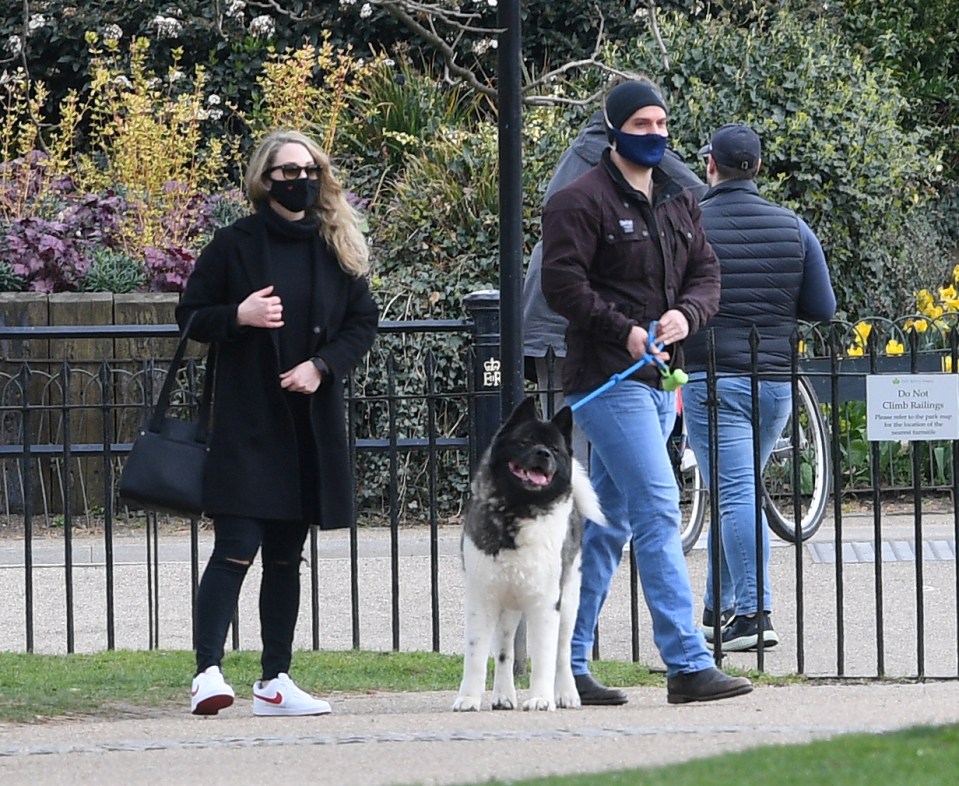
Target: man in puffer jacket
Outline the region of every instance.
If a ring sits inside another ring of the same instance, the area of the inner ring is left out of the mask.
[[[758,596],[757,564],[756,495],[754,467],[752,373],[758,373],[760,475],[791,413],[791,338],[799,320],[831,320],[837,306],[822,248],[809,226],[792,211],[761,198],[754,180],[761,166],[761,142],[756,132],[744,125],[732,124],[719,128],[700,152],[706,159],[709,190],[701,204],[703,228],[720,261],[722,286],[719,310],[702,331],[685,341],[685,358],[691,382],[683,389],[683,404],[689,441],[707,484],[711,482],[709,458],[710,436],[718,443],[718,501],[721,521],[720,600],[713,598],[713,565],[710,559],[705,588],[703,626],[707,640],[713,641],[716,612],[720,615],[723,651],[742,651],[756,648],[761,637],[766,649],[780,641],[771,623],[772,591],[768,568],[769,538],[764,512],[762,531],[762,597]],[[709,434],[706,373],[709,364],[707,338],[711,330],[714,336],[718,399],[718,434]],[[754,330],[759,340],[754,367],[750,337]]]

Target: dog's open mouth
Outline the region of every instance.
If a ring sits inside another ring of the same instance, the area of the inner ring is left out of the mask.
[[[537,468],[524,468],[513,462],[509,462],[509,468],[512,474],[526,484],[536,487],[544,487],[549,485],[552,481],[553,477],[553,473]]]

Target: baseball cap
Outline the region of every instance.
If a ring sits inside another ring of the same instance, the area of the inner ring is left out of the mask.
[[[715,131],[710,142],[699,150],[699,156],[711,155],[718,165],[744,170],[754,169],[761,157],[761,143],[758,135],[750,127],[740,124],[726,124]]]

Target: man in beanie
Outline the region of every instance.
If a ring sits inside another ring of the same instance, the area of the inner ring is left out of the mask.
[[[762,597],[758,582],[752,374],[757,374],[760,475],[791,412],[792,336],[799,320],[831,320],[837,305],[823,251],[813,231],[792,211],[761,198],[754,180],[761,167],[761,142],[754,130],[742,124],[728,124],[718,129],[700,153],[705,158],[710,189],[701,204],[703,228],[720,261],[722,276],[720,308],[706,326],[714,333],[718,431],[710,441],[706,372],[710,362],[706,329],[686,341],[686,367],[692,377],[682,396],[689,440],[704,478],[710,484],[709,441],[718,446],[718,502],[721,522],[720,599],[713,598],[713,577],[716,566],[709,562],[704,599],[703,628],[710,642],[719,627],[724,652],[774,647],[779,640],[771,622],[772,592],[768,569],[769,539],[764,512],[762,532]],[[759,339],[754,360],[751,339],[753,334]]]
[[[720,288],[718,260],[705,238],[695,197],[659,169],[668,140],[666,104],[658,87],[647,79],[624,81],[610,92],[605,102],[606,128],[610,145],[597,165],[551,197],[543,213],[542,288],[549,306],[569,320],[562,386],[571,405],[646,354],[652,337],[657,357],[682,365],[680,342],[707,322],[718,308]],[[572,647],[572,669],[581,700],[587,704],[623,704],[625,692],[599,684],[589,673],[588,663],[599,613],[627,542],[631,548],[653,623],[654,640],[667,669],[667,701],[675,703],[721,699],[750,692],[749,679],[729,677],[717,669],[694,618],[693,599],[680,537],[679,494],[666,444],[675,419],[675,393],[664,389],[657,365],[650,363],[577,410],[574,418],[592,445],[590,472],[609,526],[587,521],[583,539],[582,588]]]
[[[547,306],[541,289],[542,245],[541,239],[532,249],[524,280],[522,297],[524,357],[535,371],[535,380],[540,391],[549,392],[542,395],[543,413],[554,413],[564,406],[565,400],[561,393],[555,392],[560,383],[566,350],[565,336],[568,321]],[[604,109],[600,109],[593,114],[561,157],[548,183],[543,205],[557,192],[597,164],[608,146],[608,142]],[[708,187],[688,166],[679,154],[668,147],[659,166],[668,177],[701,199]],[[586,465],[588,449],[580,428],[575,428],[573,436],[573,454]],[[546,406],[552,398],[552,407]]]

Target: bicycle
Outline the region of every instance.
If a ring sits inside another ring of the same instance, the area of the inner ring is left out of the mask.
[[[826,423],[815,391],[807,378],[798,377],[798,397],[793,412],[799,416],[796,431],[798,438],[797,447],[793,443],[793,419],[791,415],[763,473],[763,506],[770,529],[783,540],[796,542],[795,499],[799,501],[801,513],[799,539],[805,541],[818,531],[825,516],[831,484],[831,461]],[[677,421],[670,439],[670,451],[680,491],[680,504],[682,517],[681,534],[684,552],[688,553],[698,541],[705,523],[708,506],[708,492],[693,452],[687,442],[682,414],[681,395],[677,395]],[[794,460],[797,455],[800,461],[798,494],[794,496]]]

